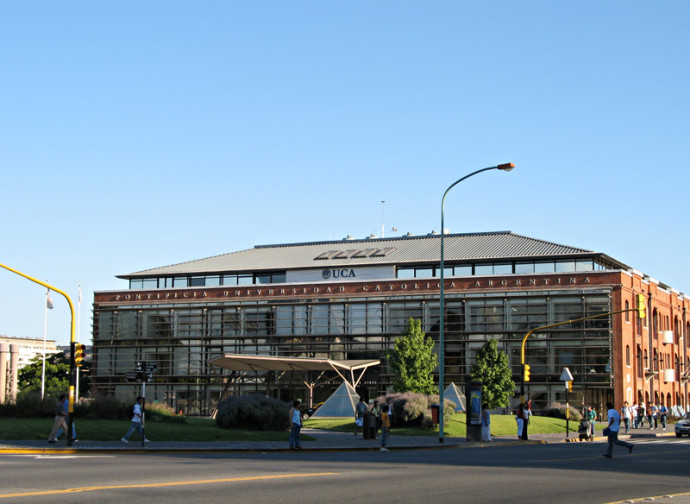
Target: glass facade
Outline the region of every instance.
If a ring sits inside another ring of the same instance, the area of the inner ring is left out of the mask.
[[[208,365],[209,360],[226,353],[299,357],[325,357],[338,360],[381,359],[382,364],[367,371],[360,385],[363,396],[372,397],[390,390],[392,377],[384,357],[410,318],[420,319],[426,334],[438,342],[439,314],[438,296],[434,294],[396,295],[386,296],[282,299],[278,302],[265,300],[215,302],[193,301],[171,305],[150,304],[97,306],[94,315],[94,378],[101,392],[130,399],[136,392],[138,384],[125,382],[125,373],[133,371],[136,361],[155,361],[159,367],[154,383],[147,384],[147,398],[163,402],[189,415],[209,415],[225,388],[238,393],[256,392],[268,393],[286,400],[307,395],[304,376],[297,373],[246,373],[241,375]],[[445,383],[463,384],[468,378],[478,349],[489,339],[498,339],[500,350],[508,354],[515,382],[519,382],[521,342],[527,331],[535,327],[611,311],[611,294],[607,287],[587,290],[542,290],[514,292],[446,292],[445,357]],[[563,388],[558,379],[564,367],[568,367],[581,385],[593,388],[611,388],[611,333],[609,317],[532,334],[526,348],[526,356],[532,367],[530,394],[537,408],[555,400],[554,390]],[[340,378],[314,390],[314,401],[324,400],[339,386]]]

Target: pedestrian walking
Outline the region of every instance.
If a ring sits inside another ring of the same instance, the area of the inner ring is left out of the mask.
[[[133,406],[133,414],[130,427],[126,434],[121,438],[122,443],[127,443],[130,436],[136,429],[142,439],[143,438],[145,442],[150,442],[150,440],[146,439],[144,435],[143,418],[143,409],[144,398],[140,395]]]
[[[638,406],[636,402],[634,402],[631,407],[631,413],[633,425],[633,429],[637,429],[638,427]]]
[[[640,402],[638,406],[638,428],[643,428],[644,424],[644,421],[646,417],[646,408],[645,403],[641,402]]]
[[[481,440],[491,442],[490,412],[487,403],[482,405],[481,420]]]
[[[666,430],[666,423],[668,411],[667,407],[662,403],[659,409],[659,415],[663,430]]]
[[[628,448],[630,454],[632,452],[634,445],[618,439],[618,435],[620,428],[620,423],[621,417],[617,410],[613,408],[613,403],[609,402],[607,403],[608,413],[608,427],[605,432],[608,438],[608,447],[606,452],[603,456],[607,458],[612,458],[613,448],[614,444]]]
[[[67,423],[66,421],[69,415],[69,402],[66,394],[64,393],[60,395],[56,405],[55,412],[56,414],[54,424],[48,439],[48,443],[55,443],[62,433],[68,431]],[[75,423],[72,423],[72,442],[78,442]]]
[[[302,425],[301,421],[300,400],[293,400],[293,406],[289,412],[289,420],[291,424],[289,447],[292,450],[301,450],[300,430]]]
[[[389,413],[390,409],[388,403],[382,407],[381,420],[381,446],[380,451],[389,451],[387,447],[386,447],[390,431],[390,420]]]
[[[650,429],[652,429],[652,421],[653,423],[653,429],[657,429],[658,427],[658,407],[653,403],[650,408]]]
[[[587,418],[591,425],[591,435],[593,439],[595,435],[596,414],[596,410],[591,406],[589,406],[588,409],[587,414]]]
[[[362,427],[364,431],[363,423],[364,421],[364,416],[367,412],[367,405],[363,397],[359,397],[359,402],[356,406],[355,417],[355,422],[354,435],[357,436],[358,428]]]
[[[621,410],[621,416],[623,420],[625,427],[625,431],[626,435],[629,432],[632,415],[632,413],[627,401],[625,401],[622,409]]]

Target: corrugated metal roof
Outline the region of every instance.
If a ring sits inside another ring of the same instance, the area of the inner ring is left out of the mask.
[[[440,234],[433,235],[330,241],[256,246],[251,249],[117,276],[121,278],[130,278],[202,273],[285,270],[342,266],[396,265],[434,263],[440,261]],[[591,251],[519,235],[509,231],[463,234],[446,234],[444,242],[444,260],[448,262],[507,259],[529,259],[586,256],[600,255]],[[347,258],[316,259],[319,255],[335,252],[360,251],[360,254],[349,253]]]

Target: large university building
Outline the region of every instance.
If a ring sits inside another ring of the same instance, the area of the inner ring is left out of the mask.
[[[325,400],[343,380],[288,372],[239,373],[209,366],[209,360],[227,353],[290,357],[324,357],[336,360],[381,359],[381,365],[367,369],[357,392],[371,398],[390,390],[392,378],[385,356],[409,318],[421,319],[423,330],[438,343],[439,336],[440,234],[258,246],[252,249],[118,276],[129,282],[128,289],[95,293],[93,338],[94,380],[100,392],[130,399],[137,393],[137,384],[126,380],[138,361],[156,362],[157,372],[146,388],[147,400],[159,400],[187,414],[209,415],[222,393],[262,392],[287,400],[309,397],[306,383],[322,384],[314,389],[314,401]],[[638,296],[642,294],[648,316],[642,320],[632,311],[539,331],[527,338],[525,357],[532,370],[526,391],[537,410],[564,398],[564,383],[558,379],[566,366],[575,378],[570,404],[603,407],[607,401],[652,402],[687,407],[690,397],[688,387],[689,300],[684,294],[604,254],[527,237],[510,232],[444,235],[445,265],[444,383],[464,384],[470,374],[477,350],[488,340],[495,339],[509,358],[516,383],[520,382],[521,342],[529,331],[537,327],[636,307]]]

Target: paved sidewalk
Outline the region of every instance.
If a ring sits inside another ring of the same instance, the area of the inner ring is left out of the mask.
[[[131,453],[136,452],[224,452],[289,451],[288,441],[191,442],[169,441],[159,441],[153,440],[142,448],[140,440],[132,439],[127,444],[120,441],[80,441],[68,447],[64,439],[54,444],[50,444],[46,441],[32,440],[20,440],[14,441],[0,440],[0,453],[44,453],[123,452]],[[337,432],[303,428],[302,433],[315,439],[310,441],[302,440],[303,450],[345,451],[362,450],[380,450],[380,438],[372,440],[364,440],[361,435],[355,436],[351,433]],[[389,450],[412,449],[438,449],[468,447],[483,445],[525,443],[514,437],[496,437],[491,443],[469,442],[464,438],[445,437],[442,444],[437,436],[400,436],[390,435],[388,445]],[[534,435],[528,443],[563,442],[563,435]]]
[[[0,453],[47,454],[58,454],[92,452],[143,453],[184,452],[242,452],[289,451],[288,441],[189,442],[153,440],[142,448],[140,440],[132,439],[127,444],[120,441],[98,441],[82,440],[68,447],[64,439],[53,444],[40,440],[20,440],[14,441],[0,440]],[[388,446],[390,450],[465,448],[481,446],[504,446],[528,443],[536,444],[561,443],[566,441],[565,434],[530,434],[530,441],[518,440],[516,436],[502,436],[494,437],[492,442],[469,442],[463,437],[445,437],[442,444],[437,436],[390,436]],[[361,435],[355,436],[351,433],[327,431],[307,428],[301,431],[315,440],[302,442],[304,450],[339,451],[367,450],[372,451],[380,449],[380,439],[364,440]],[[673,435],[673,433],[659,434],[661,433],[634,433],[630,436],[620,435],[621,439],[647,437],[657,437],[661,435]],[[570,432],[570,439],[577,443],[577,433]],[[595,442],[605,441],[604,437],[596,437]]]

